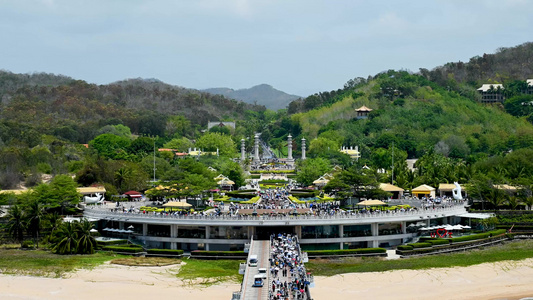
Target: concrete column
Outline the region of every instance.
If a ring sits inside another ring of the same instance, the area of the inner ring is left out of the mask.
[[[124,221],[119,221],[119,229],[123,230],[124,228]]]
[[[301,225],[297,225],[296,227],[295,225],[295,234],[297,235],[298,239],[301,239],[302,237],[301,235],[302,231],[302,227]]]
[[[143,225],[142,232],[143,232],[143,236],[147,236],[148,228],[148,224],[144,223],[141,225]]]
[[[408,233],[406,231],[406,226],[407,228],[406,223],[407,223],[406,221],[402,221],[401,224],[402,233],[404,234]]]
[[[293,159],[292,154],[292,137],[289,133],[288,138],[288,157],[286,157],[290,160],[292,160]]]
[[[374,240],[374,241],[369,242],[371,248],[377,248],[379,245],[379,241]]]
[[[339,249],[342,250],[343,250],[343,242],[340,242],[339,245]]]
[[[306,142],[305,138],[302,138],[302,155],[301,159],[304,160],[306,159],[306,147],[305,140]]]
[[[171,238],[176,238],[177,236],[177,225],[175,224],[171,224],[170,231]]]
[[[339,236],[340,238],[344,238],[343,229],[344,231],[344,225],[340,224],[342,225],[339,225]]]
[[[372,236],[379,236],[379,230],[378,223],[371,223],[371,230]]]
[[[177,250],[177,242],[171,242],[170,245],[172,250]]]
[[[210,237],[210,226],[206,226],[205,229],[205,235],[206,237],[204,238],[209,239]]]

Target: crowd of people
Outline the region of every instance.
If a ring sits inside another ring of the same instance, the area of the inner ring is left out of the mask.
[[[272,280],[269,293],[269,300],[276,300],[303,299],[308,299],[308,295],[307,290],[310,283],[310,277],[307,273],[301,258],[296,237],[288,234],[271,235],[271,248],[269,261],[270,263],[270,271]]]

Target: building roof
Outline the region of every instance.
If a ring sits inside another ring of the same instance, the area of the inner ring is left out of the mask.
[[[476,89],[479,91],[486,92],[490,90],[492,86],[495,91],[498,87],[503,90],[504,88],[503,84],[483,84],[480,88]]]
[[[106,193],[106,189],[102,186],[98,186],[100,187],[78,187],[77,190],[80,194],[85,195],[87,195],[99,193]]]
[[[435,188],[432,187],[428,185],[424,184],[417,187],[412,190],[414,192],[428,192],[435,191]]]
[[[438,189],[441,191],[451,191],[456,188],[455,184],[441,183],[440,182]],[[463,187],[460,183],[461,188]]]
[[[359,108],[355,110],[358,112],[370,112],[373,110],[369,108],[364,105]]]
[[[388,192],[402,192],[405,190],[397,186],[391,184],[385,183],[380,183],[380,188],[385,191]]]
[[[517,187],[508,185],[506,184],[502,184],[498,185],[494,185],[494,186],[496,189],[512,191],[516,191],[517,189]]]
[[[30,190],[0,190],[0,194],[6,194],[11,193],[17,195],[25,193],[29,191]]]
[[[313,184],[318,185],[324,185],[328,183],[330,181],[324,178],[325,177],[320,177],[320,178],[314,181],[313,180]]]

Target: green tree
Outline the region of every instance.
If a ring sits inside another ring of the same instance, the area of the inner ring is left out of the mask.
[[[322,153],[333,150],[339,151],[340,147],[339,143],[333,140],[323,137],[319,137],[315,139],[314,139],[310,142],[309,149],[309,156],[312,157],[316,157],[320,155]]]
[[[237,152],[236,146],[231,137],[223,134],[217,133],[213,133],[209,132],[201,136],[197,141],[195,145],[203,151],[208,152],[216,152],[217,148],[221,156],[235,157]]]
[[[43,204],[38,201],[40,200],[33,198],[28,201],[25,211],[25,216],[24,216],[27,221],[28,229],[34,239],[34,243],[38,249],[39,241],[39,235],[41,231],[43,221],[45,217],[45,209]]]
[[[90,147],[94,148],[100,156],[107,158],[114,159],[129,159],[129,156],[127,152],[131,143],[130,139],[112,134],[103,134],[96,137],[96,138],[89,142]]]
[[[302,161],[298,161],[297,166],[298,171],[296,179],[301,184],[305,186],[312,185],[313,181],[317,179],[324,174],[330,171],[331,167],[328,160],[321,158],[311,158]]]
[[[168,142],[164,144],[164,147],[167,148],[176,150],[180,152],[187,152],[189,148],[193,148],[193,143],[188,139],[184,137],[180,137],[182,138],[174,138]]]

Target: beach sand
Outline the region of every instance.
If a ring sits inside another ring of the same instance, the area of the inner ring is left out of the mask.
[[[325,299],[329,300],[358,299],[476,299],[518,299],[533,295],[533,258],[521,261],[509,261],[483,264],[474,266],[423,270],[405,270],[381,272],[344,274],[330,277],[315,277],[316,287],[311,289],[312,297],[316,300]],[[62,279],[22,276],[0,275],[0,300],[21,299],[75,299],[79,300],[112,299],[145,299],[149,300],[174,298],[192,300],[202,300],[214,299],[231,300],[232,292],[240,290],[240,283],[222,283],[203,288],[190,282],[183,282],[174,276],[177,270],[177,266],[159,267],[131,267],[105,264],[90,270],[80,270]]]

